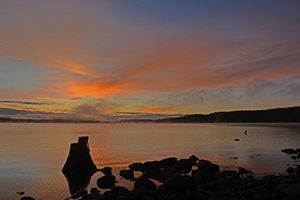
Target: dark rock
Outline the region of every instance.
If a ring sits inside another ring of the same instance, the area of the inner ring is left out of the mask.
[[[194,173],[193,173],[192,177],[195,183],[200,184],[206,183],[215,179],[214,175],[213,174],[210,170],[206,169],[200,169],[202,170],[198,170]]]
[[[36,200],[32,197],[26,196],[21,198],[19,199],[21,200]]]
[[[197,165],[197,161],[200,159],[196,156],[194,155],[193,155],[188,158],[191,162],[192,161],[193,166],[196,166]]]
[[[100,177],[97,181],[97,186],[102,189],[109,189],[115,186],[116,181],[115,180],[115,176],[113,175],[105,175],[107,176]]]
[[[198,169],[201,170],[206,169],[212,173],[217,173],[221,170],[220,169],[219,165],[209,162],[211,161],[205,160],[199,160],[198,163]]]
[[[290,159],[296,160],[298,158],[296,157],[298,156],[294,155],[290,157],[292,158]]]
[[[253,174],[251,170],[248,170],[244,168],[240,167],[238,169],[239,174],[243,175],[244,174]]]
[[[189,191],[193,189],[194,183],[194,182],[191,176],[186,175],[182,175],[176,174],[172,176],[171,176],[165,180],[163,187],[166,190],[171,190],[177,192],[184,193]]]
[[[239,141],[241,140],[237,138],[235,139],[233,140],[235,141]]]
[[[120,170],[120,176],[127,180],[133,180],[134,178],[134,174],[133,170],[129,169],[128,170],[124,169],[122,170]]]
[[[140,171],[140,172],[144,171],[144,164],[140,162],[136,162],[138,163],[133,163],[128,166],[131,170],[136,171]]]
[[[98,170],[103,173],[105,175],[112,175],[112,168],[110,167],[105,167]]]
[[[288,183],[283,186],[281,190],[281,192],[286,194],[290,197],[294,197],[292,198],[298,197],[299,199],[300,195],[300,182],[295,182],[293,183]]]
[[[114,186],[116,187],[112,188],[111,192],[114,194],[119,196],[120,195],[129,195],[130,193],[130,191],[126,188],[122,186]]]
[[[289,166],[286,170],[286,172],[290,175],[291,175],[295,174],[296,170],[294,168],[290,167]]]
[[[140,176],[142,177],[138,177],[135,181],[134,185],[134,189],[141,188],[141,187],[154,190],[156,189],[156,187],[155,183],[146,177],[144,176]]]
[[[189,173],[192,169],[193,163],[191,160],[187,159],[180,159],[175,166],[177,166],[174,168],[178,169],[179,172],[185,174]]]
[[[175,157],[167,157],[169,158],[162,159],[160,162],[163,168],[170,167],[174,166],[177,162],[179,160]]]
[[[151,169],[152,170],[161,170],[159,169],[163,168],[163,166],[160,161],[148,161],[144,163],[143,168],[144,166],[143,170],[146,171]]]
[[[163,169],[159,169],[161,170],[148,170],[143,173],[144,176],[151,179],[156,180],[160,182],[164,182],[167,177],[172,173],[168,171]]]
[[[284,149],[280,150],[284,153],[289,154],[297,154],[297,151],[296,150],[291,148],[286,148],[288,149]]]
[[[26,192],[17,192],[17,194],[22,195],[26,194],[24,193]]]
[[[99,188],[94,187],[90,189],[90,193],[93,194],[100,194],[100,190],[97,189]]]

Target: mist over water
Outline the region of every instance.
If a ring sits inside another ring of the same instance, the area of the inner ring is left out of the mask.
[[[0,127],[0,200],[8,199],[12,200],[20,198],[15,192],[22,191],[39,199],[63,199],[69,196],[68,185],[61,171],[69,150],[69,146],[72,142],[76,142],[78,137],[85,135],[90,137],[89,141],[92,158],[99,168],[106,166],[111,166],[117,171],[133,162],[159,159],[171,156],[182,158],[188,157],[193,154],[202,159],[207,159],[217,163],[224,167],[235,167],[240,166],[252,169],[257,176],[270,173],[284,173],[286,165],[292,161],[279,150],[290,147],[295,148],[300,148],[300,124],[156,124],[144,123],[136,124],[132,123],[114,124],[25,124],[3,123]],[[96,172],[91,181],[90,187],[95,186],[97,178],[102,174]],[[120,184],[129,184],[125,181],[121,180]],[[237,156],[237,160],[228,158]],[[247,129],[247,136],[243,133]],[[234,141],[237,137],[240,141]]]

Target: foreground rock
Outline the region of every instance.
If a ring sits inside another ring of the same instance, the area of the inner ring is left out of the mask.
[[[192,156],[187,159],[179,159],[171,157],[158,161],[150,161],[143,163],[134,163],[129,165],[129,169],[120,170],[120,175],[127,179],[132,179],[134,175],[133,171],[139,171],[140,176],[134,180],[134,189],[130,191],[126,188],[122,186],[115,186],[115,179],[110,176],[114,175],[100,177],[97,183],[100,188],[112,188],[103,194],[94,192],[81,197],[82,200],[161,200],[215,200],[219,199],[232,200],[300,200],[300,166],[290,167],[291,174],[285,175],[271,175],[258,178],[254,177],[251,170],[240,167],[236,170],[225,170],[221,171],[219,165],[207,160],[199,159],[195,156]],[[161,182],[158,186],[153,180]]]

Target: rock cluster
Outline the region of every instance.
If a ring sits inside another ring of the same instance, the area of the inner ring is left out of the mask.
[[[268,175],[257,179],[250,170],[240,167],[236,170],[225,170],[221,171],[219,165],[207,160],[199,159],[194,155],[186,159],[178,159],[174,157],[170,157],[159,161],[148,161],[143,163],[139,162],[130,164],[127,169],[123,169],[119,171],[120,176],[127,180],[134,181],[134,188],[130,190],[122,186],[117,186],[113,175],[105,175],[97,180],[97,184],[100,189],[110,189],[103,192],[96,188],[92,188],[90,193],[86,192],[82,193],[80,200],[215,200],[219,199],[232,200],[296,200],[300,199],[300,166],[296,165],[294,168],[290,167],[291,172],[286,175]],[[142,174],[136,178],[135,174]]]

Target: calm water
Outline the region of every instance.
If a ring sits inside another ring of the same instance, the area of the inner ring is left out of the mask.
[[[67,183],[60,171],[68,153],[70,143],[77,141],[78,136],[86,135],[90,136],[90,148],[93,159],[99,168],[105,166],[110,166],[118,170],[134,161],[142,161],[163,158],[167,156],[187,157],[194,154],[203,159],[208,159],[220,164],[224,167],[234,167],[241,166],[252,169],[257,175],[276,172],[280,173],[284,172],[287,163],[291,162],[287,156],[280,152],[281,148],[292,147],[300,147],[300,124],[257,124],[253,125],[241,124],[237,125],[223,124],[13,124],[0,124],[0,200],[10,200],[19,199],[16,191],[22,191],[39,199],[63,199],[69,196]],[[102,175],[98,173],[92,178],[90,186],[95,186],[96,178]],[[238,160],[228,159],[233,156],[237,156]],[[240,142],[234,142],[234,138],[240,138]],[[247,128],[248,136],[242,134]],[[128,184],[121,180],[120,184]],[[254,155],[254,159],[249,157]]]

